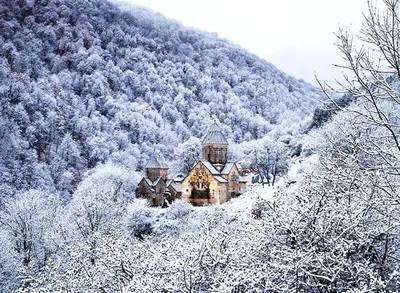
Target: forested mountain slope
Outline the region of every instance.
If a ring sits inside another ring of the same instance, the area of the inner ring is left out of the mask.
[[[399,1],[383,1],[382,15],[371,2],[359,37],[364,47],[352,47],[353,36],[345,30],[340,31],[338,46],[350,71],[346,84],[331,96],[331,103],[317,110],[305,133],[299,132],[319,95],[310,86],[286,76],[271,65],[213,35],[186,29],[153,13],[134,8],[132,15],[102,1],[0,1],[0,112],[0,196],[0,256],[0,292],[308,292],[398,292],[400,287],[400,86],[399,44],[400,10]],[[179,152],[181,159],[194,158],[202,131],[215,119],[232,142],[233,156],[244,161],[255,156],[261,171],[271,166],[271,155],[275,164],[289,167],[288,175],[275,186],[252,185],[246,193],[225,204],[197,208],[177,199],[166,209],[149,208],[146,199],[132,199],[135,181],[149,153],[156,151],[170,161]],[[300,154],[291,165],[287,162],[289,146],[301,146],[294,151]],[[365,48],[382,52],[378,63]]]
[[[193,136],[200,137],[213,119],[218,120],[229,138],[237,143],[260,138],[274,130],[276,134],[297,134],[305,117],[312,114],[315,103],[320,97],[318,91],[310,85],[286,75],[267,62],[214,34],[189,29],[150,11],[133,7],[131,11],[123,11],[113,4],[102,0],[0,0],[0,174],[0,185],[4,195],[10,186],[20,189],[31,188],[45,188],[70,194],[80,180],[84,171],[109,160],[120,163],[134,170],[140,170],[147,159],[148,154],[155,150],[171,160],[174,147]]]

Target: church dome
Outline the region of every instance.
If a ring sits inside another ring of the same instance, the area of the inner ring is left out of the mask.
[[[223,134],[220,128],[215,121],[212,126],[209,129],[206,135],[203,137],[202,144],[211,144],[224,145],[228,145],[228,141],[227,140]]]
[[[155,169],[162,168],[161,164],[160,164],[155,155],[152,155],[146,165],[145,168],[150,169]]]

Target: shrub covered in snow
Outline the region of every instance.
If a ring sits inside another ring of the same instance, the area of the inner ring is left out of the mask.
[[[149,202],[145,199],[135,199],[127,208],[125,219],[125,227],[128,234],[129,235],[142,239],[147,235],[151,234],[153,230],[153,226],[156,220],[156,212],[152,209],[149,208]]]

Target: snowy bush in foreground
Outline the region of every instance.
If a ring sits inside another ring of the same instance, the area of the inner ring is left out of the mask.
[[[199,211],[195,211],[194,207],[191,204],[181,200],[175,200],[170,206],[170,207],[164,210],[163,213],[160,213],[154,225],[154,238],[159,239],[166,237],[174,237],[179,238],[182,234],[187,233],[198,233],[200,229],[203,217]]]
[[[95,233],[107,233],[110,229],[118,227],[127,203],[132,194],[132,185],[129,171],[122,167],[109,164],[102,165],[90,171],[78,187],[71,201],[67,207],[67,214],[66,228],[69,233],[78,239],[84,239],[88,238]]]
[[[127,234],[138,238],[143,239],[145,235],[149,235],[152,233],[154,224],[156,220],[156,212],[149,208],[149,202],[145,199],[135,199],[127,208],[125,217],[124,218],[124,223]]]
[[[60,242],[58,238],[57,226],[59,219],[59,214],[61,210],[60,201],[56,195],[37,190],[31,190],[25,192],[19,193],[12,197],[5,200],[3,208],[0,212],[0,232],[2,240],[0,249],[1,251],[0,266],[3,271],[3,276],[8,276],[10,284],[27,281],[34,276],[39,269],[46,265],[49,260],[58,250]],[[19,280],[15,279],[17,271],[20,275]],[[5,287],[10,285],[4,284]]]
[[[251,216],[255,219],[260,219],[264,216],[265,212],[269,209],[268,203],[266,200],[262,199],[258,199],[257,201],[253,203],[251,210]]]
[[[194,207],[189,203],[185,201],[181,200],[175,200],[170,206],[164,215],[168,218],[173,219],[180,219],[184,217],[188,217],[194,210]]]

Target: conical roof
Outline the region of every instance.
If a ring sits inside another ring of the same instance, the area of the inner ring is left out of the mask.
[[[209,129],[206,135],[203,137],[202,144],[213,144],[228,145],[228,142],[222,132],[220,128],[217,124],[218,123],[214,122]]]
[[[146,165],[145,168],[162,168],[161,164],[159,162],[154,154],[149,158],[149,160]]]

